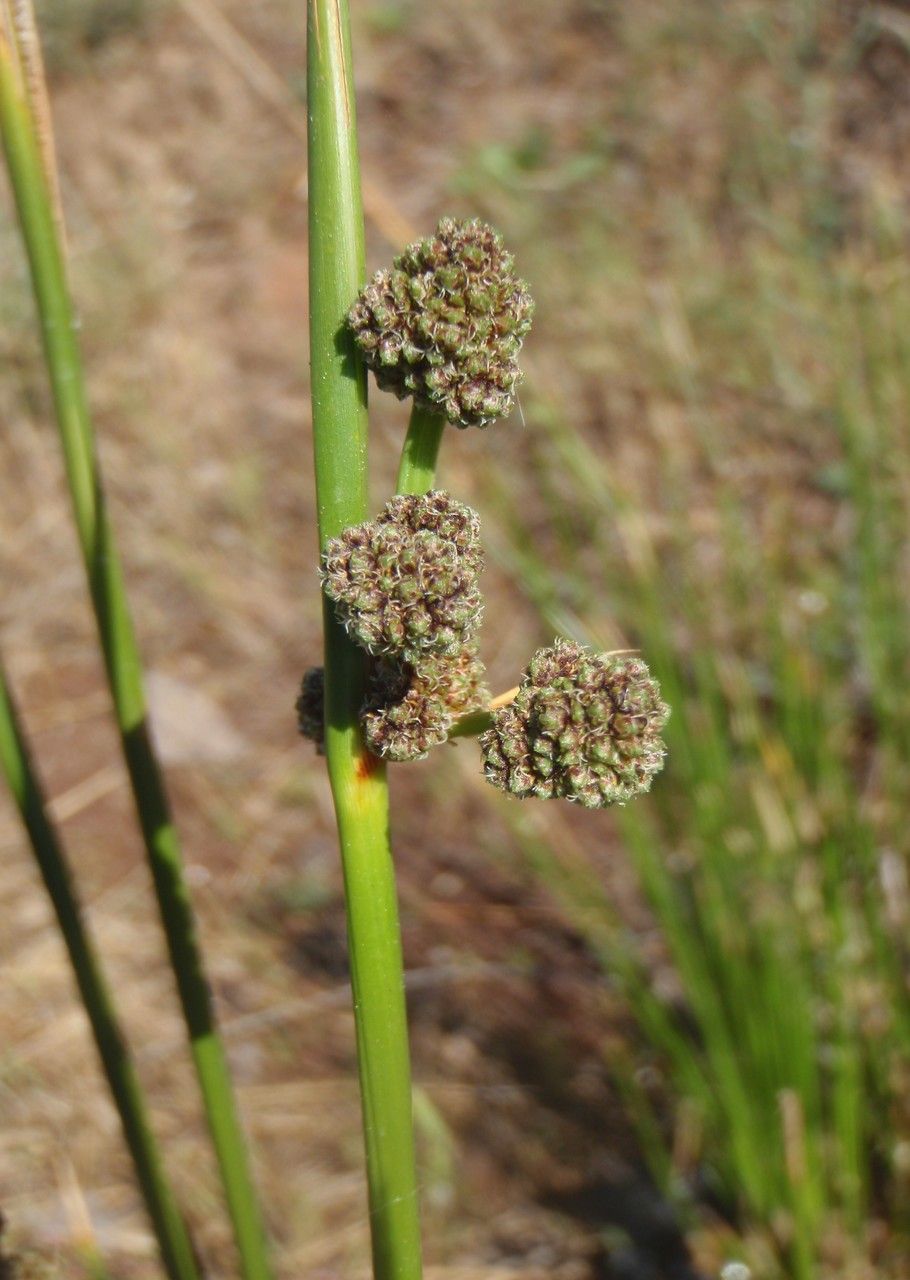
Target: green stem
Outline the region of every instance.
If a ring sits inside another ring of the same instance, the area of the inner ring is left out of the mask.
[[[59,839],[47,813],[45,800],[3,671],[0,666],[0,763],[21,817],[66,946],[108,1084],[114,1100],[164,1266],[170,1280],[199,1280],[190,1240],[175,1201],[149,1120],[140,1082],[121,1032],[114,1003],[81,916],[81,911]]]
[[[399,465],[396,488],[398,494],[422,494],[433,488],[439,449],[446,419],[442,416],[414,402]]]
[[[477,737],[492,725],[492,712],[488,710],[481,710],[464,714],[453,724],[448,734],[449,740],[465,737]]]
[[[161,774],[149,737],[139,655],[126,598],[122,572],[106,508],[88,408],[72,303],[67,286],[64,259],[32,115],[13,52],[0,35],[0,130],[29,262],[77,530],[123,748],[200,1087],[246,1280],[269,1280],[271,1274],[241,1126],[238,1119],[224,1047],[218,1032],[177,839]]]
[[[364,655],[349,640],[324,601],[326,753],[338,824],[346,896],[349,944],[367,1168],[374,1277],[378,1280],[420,1280],[421,1256],[407,1025],[394,869],[389,842],[388,794],[384,766],[364,749],[357,722],[365,681]],[[310,341],[314,451],[320,544],[368,518],[366,376],[343,320],[364,279],[363,225],[355,125],[348,10],[345,0],[308,0],[308,41]]]

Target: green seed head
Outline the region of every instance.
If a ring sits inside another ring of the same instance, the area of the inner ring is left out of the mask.
[[[324,669],[320,667],[312,667],[305,672],[296,704],[299,731],[303,737],[313,742],[316,746],[318,754],[324,754],[324,707],[325,685]]]
[[[422,759],[431,748],[444,742],[454,721],[458,716],[487,704],[490,697],[484,683],[484,669],[474,644],[469,644],[453,657],[431,656],[422,660],[419,668],[387,661],[377,664],[362,715],[362,724],[366,744],[373,753],[394,762]]]
[[[494,713],[492,726],[480,738],[486,778],[494,785],[517,796],[564,797],[593,809],[624,802],[647,790],[664,763],[665,748],[660,736],[670,711],[661,699],[658,685],[642,660],[625,655],[600,654],[573,643],[558,640],[552,647],[539,650],[526,669],[517,698]]]
[[[484,562],[479,540],[479,520],[475,512],[438,490],[422,495],[399,495],[390,501],[376,520],[352,527],[327,544],[322,567],[323,584],[339,618],[354,640],[368,652],[415,665],[427,654],[456,654],[477,630],[482,614],[482,600],[477,583]]]
[[[391,268],[378,272],[357,298],[348,315],[348,323],[369,368],[373,369],[378,385],[402,398],[413,396],[420,405],[441,414],[457,427],[484,426],[511,410],[520,374],[517,357],[532,320],[533,304],[524,281],[513,275],[513,257],[504,250],[501,237],[483,221],[459,221],[444,217],[433,236],[413,244],[394,260]]]
[[[485,667],[480,658],[476,641],[465,645],[454,658],[432,659],[422,663],[418,675],[421,684],[444,702],[452,722],[459,717],[473,711],[481,710],[489,705],[491,695],[486,683]]]

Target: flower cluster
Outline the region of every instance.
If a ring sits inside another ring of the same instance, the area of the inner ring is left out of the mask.
[[[514,275],[512,256],[504,249],[501,237],[484,222],[442,219],[434,235],[411,245],[365,287],[348,313],[348,323],[365,360],[380,386],[442,415],[457,427],[484,426],[511,410],[520,372],[516,359],[531,323],[534,306],[524,281]]]
[[[475,634],[483,612],[478,580],[483,564],[477,514],[440,490],[421,495],[399,495],[390,501],[376,520],[352,527],[327,543],[322,570],[323,584],[339,618],[357,644],[373,655],[388,656],[414,666],[427,654],[455,655]]]
[[[670,712],[643,661],[626,655],[599,654],[574,643],[558,640],[553,646],[538,651],[527,668],[515,700],[494,712],[492,726],[479,738],[487,780],[515,796],[564,797],[593,809],[621,803],[649,789],[653,777],[662,767],[665,751],[660,735]]]
[[[563,797],[593,809],[622,803],[648,790],[665,757],[661,733],[670,712],[645,664],[634,656],[596,652],[565,640],[536,652],[513,700],[491,703],[475,639],[483,608],[478,582],[483,565],[478,515],[440,490],[395,496],[375,519],[349,528],[326,544],[321,571],[324,590],[351,639],[372,657],[360,720],[367,749],[391,762],[419,759],[450,736],[457,720],[479,710],[489,726],[479,737],[485,776],[494,785],[516,796]],[[483,426],[510,410],[520,373],[516,359],[531,323],[533,303],[497,233],[483,222],[445,218],[433,235],[410,246],[364,287],[346,319],[364,359],[380,386],[461,427]],[[300,732],[324,749],[324,672],[313,668],[305,674],[297,708]],[[474,717],[456,727],[459,734],[477,730]],[[414,432],[423,425],[419,417],[411,420]]]
[[[468,644],[454,657],[434,656],[423,660],[418,667],[382,662],[377,665],[362,714],[362,722],[366,744],[373,753],[394,762],[423,758],[431,748],[445,741],[454,722],[459,716],[487,705],[490,696],[484,682],[485,672],[475,644]]]
[[[475,644],[469,644],[454,658],[434,656],[424,660],[418,668],[381,659],[372,671],[365,700],[360,715],[366,746],[375,754],[394,763],[424,758],[431,748],[445,742],[456,719],[469,712],[482,709],[489,703],[489,692],[485,684],[485,671]],[[324,754],[324,668],[309,668],[304,676],[296,706],[300,734],[315,744],[318,754]]]
[[[366,699],[360,713],[366,744],[373,753],[391,761],[416,760],[445,740],[457,716],[484,706],[489,698],[474,636],[483,610],[477,581],[483,566],[477,514],[440,490],[420,495],[398,495],[390,501],[376,519],[348,529],[327,544],[322,567],[323,584],[341,622],[358,645],[377,659],[371,670]],[[324,674],[321,668],[306,672],[297,706],[300,732],[320,747],[324,738],[323,708]]]

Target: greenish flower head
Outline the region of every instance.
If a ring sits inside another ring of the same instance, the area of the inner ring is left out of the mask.
[[[454,655],[470,640],[479,625],[483,606],[478,581],[483,564],[478,515],[440,490],[420,495],[399,495],[390,501],[376,520],[352,527],[327,543],[321,572],[325,592],[334,603],[338,617],[356,643],[373,655],[387,656],[415,666],[428,654]]]
[[[348,323],[367,364],[382,389],[392,391],[401,399],[412,395],[417,402],[460,428],[486,425],[511,411],[520,374],[517,357],[532,320],[533,304],[526,283],[513,274],[513,256],[504,250],[501,236],[481,220],[460,221],[444,217],[434,235],[411,245],[394,260],[391,268],[378,272],[357,298],[348,315]]]
[[[489,693],[484,682],[485,673],[475,644],[469,644],[453,657],[431,656],[422,660],[419,668],[384,661],[379,663],[373,676],[362,716],[362,724],[366,744],[373,753],[393,762],[399,762],[424,758],[431,748],[444,742],[457,716],[488,705]]]
[[[659,687],[642,660],[626,655],[600,654],[570,642],[558,641],[552,646],[538,651],[527,668],[515,700],[494,712],[492,726],[480,738],[485,775],[492,784],[517,796],[563,797],[594,809],[622,803],[649,789],[653,778],[663,766],[665,748],[660,735],[670,711],[661,699]]]

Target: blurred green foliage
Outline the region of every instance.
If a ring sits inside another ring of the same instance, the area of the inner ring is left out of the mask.
[[[822,5],[674,7],[666,25],[640,12],[615,22],[629,93],[592,111],[587,135],[599,137],[602,162],[541,140],[491,144],[469,158],[459,182],[500,225],[520,225],[529,249],[519,259],[536,288],[540,317],[557,314],[568,335],[554,359],[538,326],[533,381],[523,395],[525,475],[487,476],[488,496],[509,524],[497,554],[536,605],[546,627],[604,648],[638,645],[672,706],[668,768],[648,799],[617,813],[616,824],[657,926],[661,953],[614,912],[595,862],[541,830],[533,809],[508,811],[541,877],[555,889],[627,995],[647,1052],[616,1069],[657,1177],[685,1203],[711,1201],[744,1230],[756,1274],[814,1278],[903,1274],[910,1228],[910,835],[910,601],[906,592],[910,519],[910,275],[907,207],[900,188],[845,135],[845,104],[860,57],[854,32]],[[714,117],[702,154],[687,133],[685,92],[693,83],[712,96]],[[644,107],[679,93],[679,117]]]

